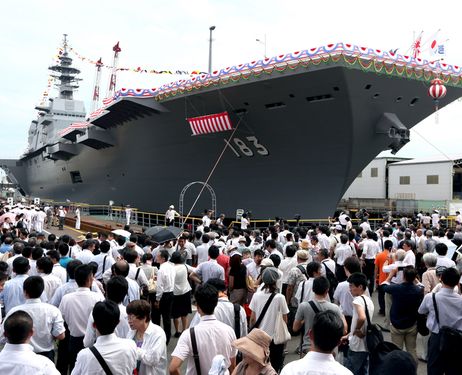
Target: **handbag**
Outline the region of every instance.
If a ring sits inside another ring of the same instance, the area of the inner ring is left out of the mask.
[[[445,326],[440,327],[439,314],[438,309],[436,301],[435,293],[432,293],[432,297],[435,313],[436,320],[439,328],[440,343],[439,348],[440,352],[444,353],[449,356],[454,358],[459,355],[459,349],[462,345],[462,331],[456,329],[451,327]]]
[[[430,332],[426,325],[427,319],[426,315],[422,314],[417,314],[417,329],[418,333],[422,336],[426,336],[429,335]]]
[[[384,341],[383,335],[380,329],[376,324],[372,324],[368,310],[366,301],[364,297],[365,296],[361,296],[364,301],[367,321],[366,336],[366,343],[369,353],[373,353],[379,344]]]
[[[288,330],[287,325],[283,319],[282,314],[280,311],[278,314],[278,318],[276,319],[276,323],[275,332],[273,337],[273,341],[276,345],[285,343],[291,339],[291,336]]]

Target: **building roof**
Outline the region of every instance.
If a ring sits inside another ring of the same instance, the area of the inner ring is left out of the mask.
[[[400,161],[389,165],[392,166],[408,165],[415,164],[419,164],[440,163],[444,163],[444,162],[456,164],[462,164],[462,154],[456,155],[437,155],[426,157],[417,158],[408,160]]]

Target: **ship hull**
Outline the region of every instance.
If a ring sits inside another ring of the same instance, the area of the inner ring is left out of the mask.
[[[217,210],[233,217],[236,209],[246,209],[258,218],[291,217],[298,214],[305,218],[325,218],[333,213],[344,192],[362,169],[380,152],[389,146],[391,137],[379,128],[385,114],[392,113],[408,130],[435,111],[433,103],[426,93],[426,88],[420,81],[387,76],[339,66],[326,66],[313,69],[288,73],[277,77],[263,77],[220,89],[215,88],[159,102],[163,110],[136,120],[131,120],[106,130],[114,141],[114,146],[98,150],[81,145],[77,155],[66,160],[50,160],[38,155],[22,159],[19,166],[18,181],[26,193],[34,197],[103,204],[112,201],[152,212],[163,212],[171,204],[177,204],[182,189],[191,182],[204,181],[210,176],[209,183],[216,195]],[[231,147],[220,156],[231,131],[193,137],[186,118],[228,111],[236,131],[230,139]],[[206,189],[193,210],[196,215],[211,207],[210,193]],[[196,185],[185,194],[185,213],[189,211],[201,187]],[[461,96],[461,88],[449,88],[447,96],[439,103],[441,108]],[[83,182],[72,183],[71,172],[78,171]],[[211,173],[216,162],[217,168]]]

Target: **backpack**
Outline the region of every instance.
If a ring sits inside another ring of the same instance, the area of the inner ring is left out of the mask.
[[[384,342],[383,335],[380,328],[376,324],[372,324],[369,313],[366,300],[365,300],[364,296],[361,296],[364,302],[365,306],[365,310],[367,322],[366,335],[366,343],[368,352],[371,354],[375,353],[380,344]]]
[[[397,350],[400,351],[402,350],[399,347],[393,343],[385,341],[381,341],[383,342],[378,343],[376,347],[373,352],[370,352],[369,359],[369,375],[378,375],[383,373],[381,368],[383,364],[387,359],[387,355],[392,352]]]
[[[329,290],[329,297],[333,300],[334,291],[338,285],[338,281],[335,275],[326,264],[327,263],[321,263],[324,265],[326,273],[326,277],[329,282],[330,285]]]

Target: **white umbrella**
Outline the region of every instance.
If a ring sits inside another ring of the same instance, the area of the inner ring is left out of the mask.
[[[113,230],[112,233],[123,237],[128,238],[131,236],[131,233],[128,231],[121,229],[115,229],[117,230]]]

